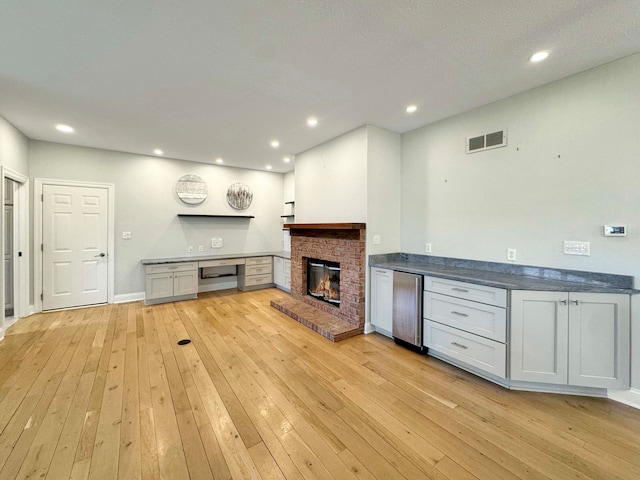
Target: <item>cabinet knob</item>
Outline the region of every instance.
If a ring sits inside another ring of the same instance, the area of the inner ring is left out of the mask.
[[[580,304],[579,303],[579,301],[577,300],[573,300],[570,302],[576,305]]]
[[[560,300],[559,303],[563,305],[567,305],[567,300]]]

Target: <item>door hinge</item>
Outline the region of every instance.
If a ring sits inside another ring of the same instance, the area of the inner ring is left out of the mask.
[[[44,200],[44,194],[41,194],[41,202],[45,201]]]
[[[41,251],[43,251],[43,244],[41,244]]]
[[[21,251],[18,252],[18,257],[22,257],[22,255],[23,255]]]
[[[43,294],[42,292],[40,296],[41,300],[43,300]]]

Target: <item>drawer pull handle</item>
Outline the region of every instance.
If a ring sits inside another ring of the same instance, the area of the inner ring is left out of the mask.
[[[170,269],[173,270],[173,269],[177,269],[179,267],[177,266],[171,266],[166,268]]]
[[[567,305],[567,300],[560,300],[559,303],[563,305]]]
[[[464,349],[468,349],[468,347],[459,343],[455,342],[451,342],[451,345],[453,345],[460,348]]]
[[[464,313],[455,311],[451,311],[452,314],[463,317],[468,317],[469,315]]]
[[[454,287],[452,287],[452,290],[461,292],[466,293],[470,292],[466,289]]]
[[[570,302],[576,305],[579,305],[579,301],[577,300],[573,300]]]

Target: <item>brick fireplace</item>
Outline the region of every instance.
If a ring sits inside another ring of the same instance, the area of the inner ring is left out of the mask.
[[[274,307],[332,340],[337,341],[363,332],[365,311],[365,223],[340,223],[332,224],[288,224],[284,226],[290,229],[291,239],[291,299],[270,302]],[[307,258],[326,260],[340,265],[340,302],[338,306],[329,304],[307,294]]]

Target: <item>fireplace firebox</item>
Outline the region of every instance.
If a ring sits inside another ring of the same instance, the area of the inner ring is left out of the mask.
[[[340,303],[340,264],[335,262],[310,258],[307,258],[307,294],[317,299],[324,301],[334,306],[339,307]]]

